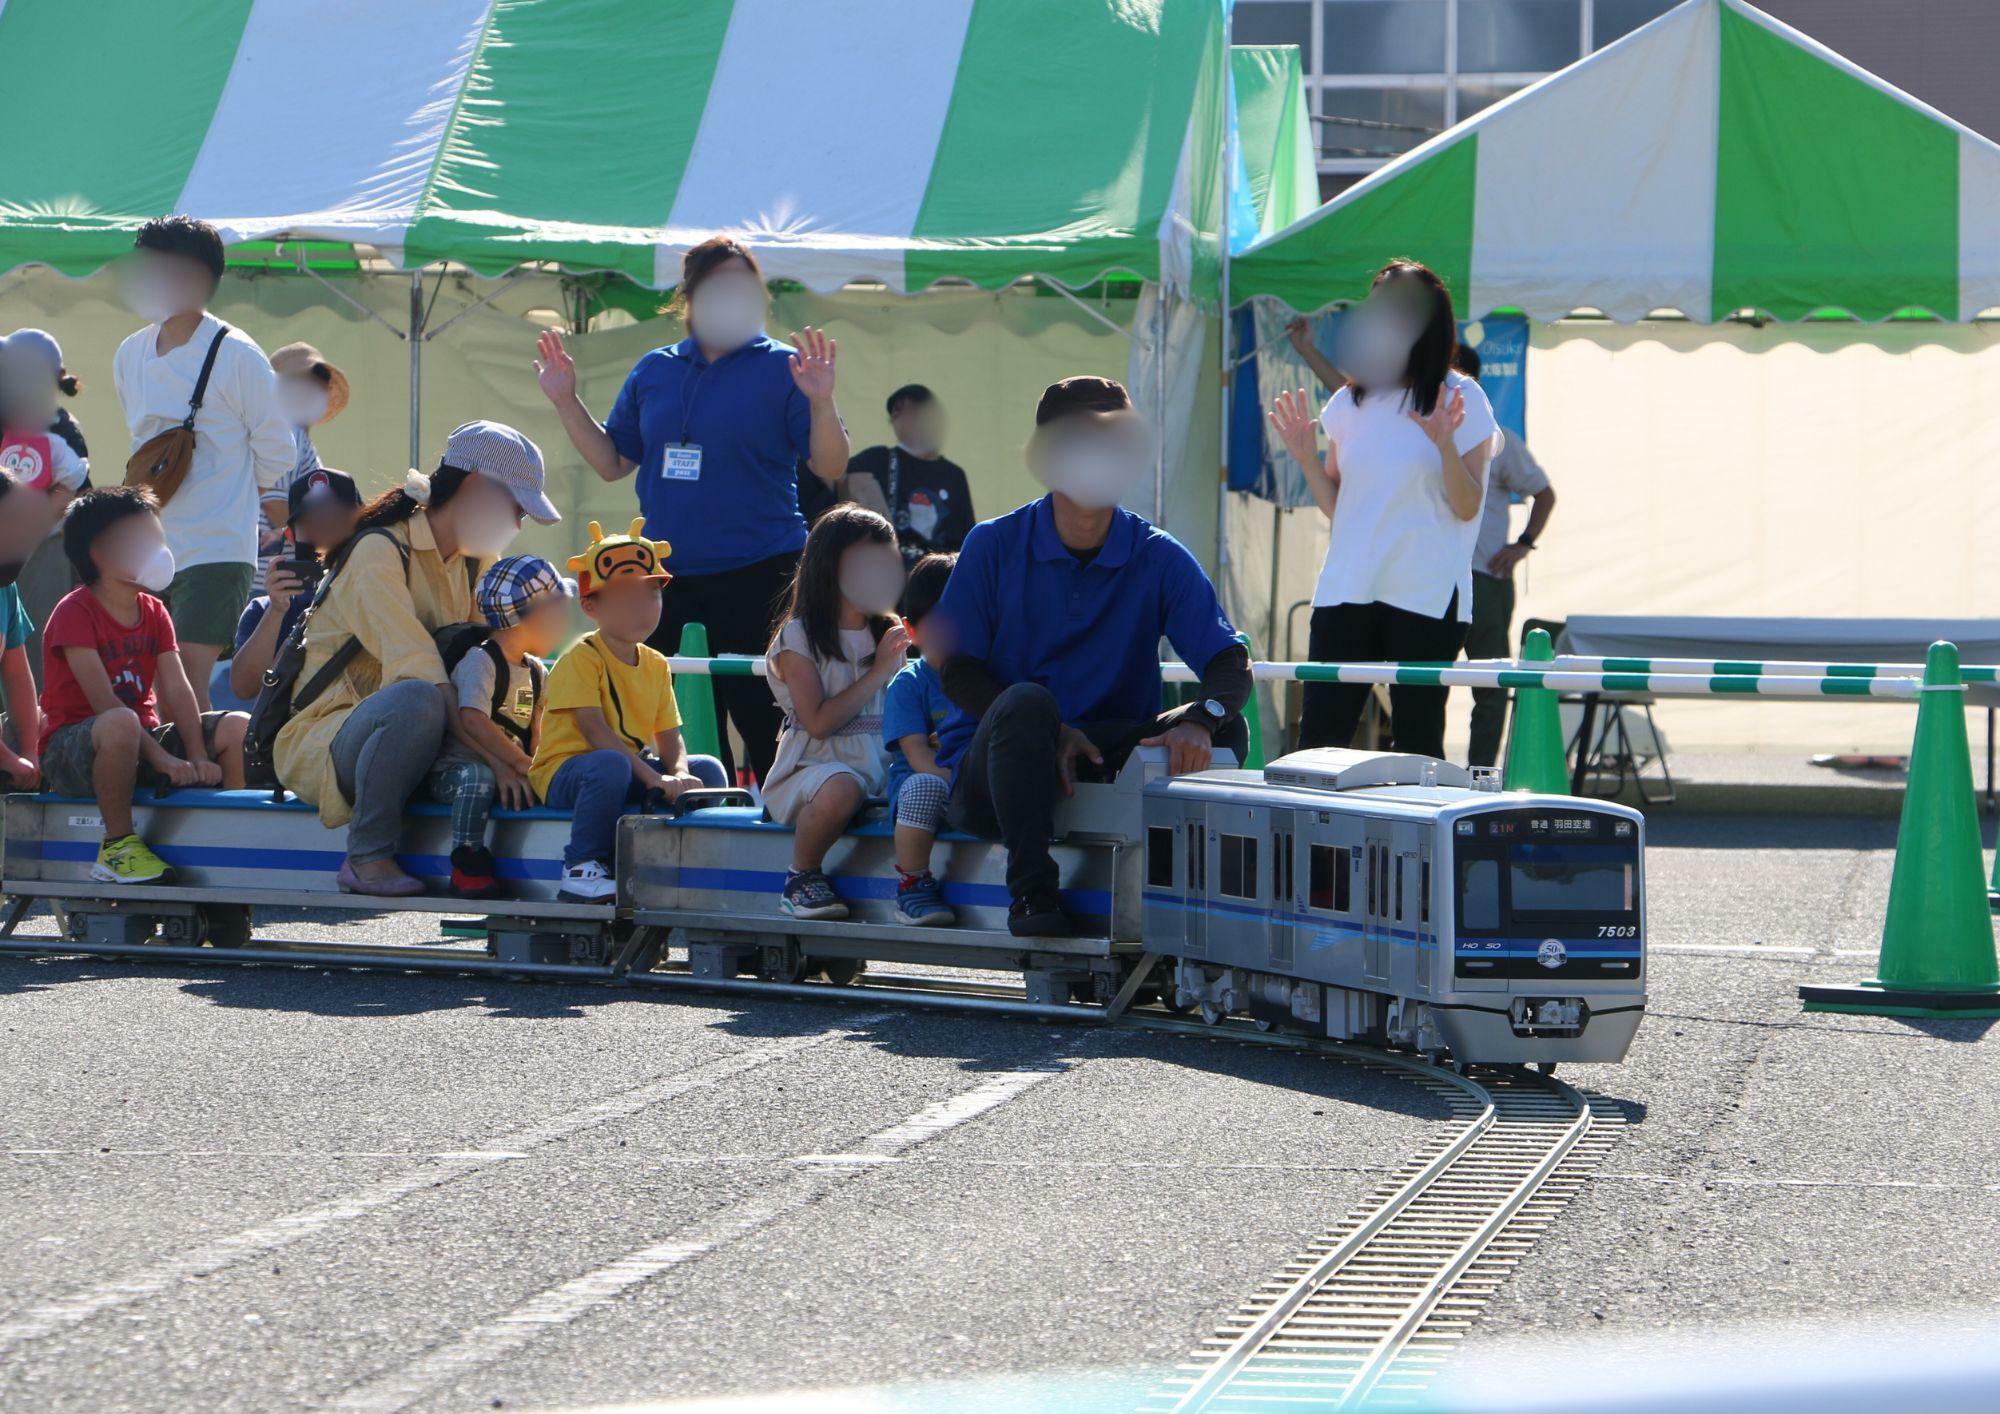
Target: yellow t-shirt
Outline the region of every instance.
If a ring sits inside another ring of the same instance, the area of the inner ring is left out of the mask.
[[[668,659],[648,646],[639,644],[637,662],[628,666],[602,645],[596,631],[582,637],[555,663],[546,682],[542,738],[532,761],[530,781],[538,797],[545,799],[549,783],[564,761],[593,749],[578,725],[576,708],[600,708],[611,727],[635,750],[653,750],[656,734],[681,726]]]

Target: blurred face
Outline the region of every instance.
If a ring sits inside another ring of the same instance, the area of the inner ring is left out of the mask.
[[[894,545],[863,541],[849,546],[842,553],[837,572],[841,594],[853,608],[867,615],[889,614],[894,612],[903,590],[906,574],[901,558]]]
[[[316,425],[326,417],[329,397],[328,386],[310,373],[285,375],[279,378],[277,396],[280,413],[292,426],[306,428]]]
[[[550,595],[534,605],[514,630],[516,641],[525,653],[538,657],[550,657],[566,636],[570,625],[569,600],[562,596]]]
[[[933,611],[920,620],[907,622],[923,660],[940,673],[951,652],[945,621],[941,615]]]
[[[498,481],[476,474],[467,479],[442,510],[448,518],[462,554],[481,560],[493,560],[505,555],[519,531],[523,515],[511,492]]]
[[[203,310],[212,288],[208,267],[190,257],[149,250],[136,250],[120,268],[121,293],[129,310],[152,323],[160,323],[177,315]]]
[[[13,426],[30,429],[46,428],[54,421],[57,409],[56,376],[38,350],[12,349],[0,346],[0,419]]]
[[[662,610],[661,585],[659,581],[629,575],[612,579],[582,601],[585,613],[604,630],[617,638],[632,642],[643,642],[657,629]]]
[[[946,428],[945,410],[940,400],[934,399],[902,405],[891,419],[891,425],[898,442],[912,453],[926,458],[940,453]]]
[[[292,523],[293,539],[302,546],[309,546],[324,552],[338,547],[351,537],[360,516],[360,508],[336,501],[309,506]]]
[[[768,294],[764,285],[742,258],[733,256],[706,275],[690,297],[689,321],[700,343],[718,351],[731,351],[748,343],[761,331],[768,311]]]
[[[1135,413],[1124,411],[1113,413],[1071,412],[1037,428],[1027,449],[1030,469],[1050,490],[1087,509],[1104,510],[1117,505],[1134,491],[1153,464],[1154,453],[1149,432]]]
[[[125,516],[100,534],[92,546],[92,558],[102,579],[120,581],[154,592],[164,590],[171,581],[173,568],[161,524],[156,515],[148,514]]]

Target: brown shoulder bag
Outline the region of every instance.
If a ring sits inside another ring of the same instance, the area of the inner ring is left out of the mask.
[[[231,329],[225,323],[218,330],[209,347],[191,397],[186,417],[181,423],[149,438],[128,459],[123,485],[143,487],[151,491],[160,506],[166,505],[181,487],[191,467],[196,442],[195,417],[203,402],[220,346]]]

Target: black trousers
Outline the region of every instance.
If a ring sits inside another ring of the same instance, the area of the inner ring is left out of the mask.
[[[1312,613],[1308,657],[1322,663],[1387,661],[1450,662],[1458,657],[1469,627],[1458,619],[1456,594],[1441,618],[1431,618],[1379,602],[1316,607]],[[1345,747],[1351,744],[1372,688],[1366,684],[1306,684],[1299,747]],[[1396,685],[1390,687],[1393,750],[1442,758],[1447,689]]]
[[[1054,694],[1040,684],[1022,683],[1007,687],[986,711],[956,768],[947,817],[953,826],[968,833],[1003,842],[1008,852],[1006,883],[1014,899],[1056,892],[1060,873],[1049,852],[1056,807],[1063,789],[1055,750],[1064,723]],[[1079,780],[1111,780],[1141,740],[1161,733],[1180,721],[1192,708],[1184,705],[1143,721],[1103,721],[1076,724],[1104,756],[1101,767],[1084,759],[1077,762]],[[1248,724],[1238,715],[1215,734],[1215,746],[1235,751],[1239,763],[1247,752]]]
[[[662,620],[648,644],[666,655],[678,652],[682,630],[692,622],[706,627],[710,654],[742,653],[761,656],[768,650],[799,556],[789,553],[726,571],[705,575],[677,575],[664,586]],[[719,755],[732,782],[737,768],[726,728],[732,722],[745,744],[749,768],[760,781],[771,771],[782,716],[764,680],[752,677],[719,677],[712,679],[720,730]]]

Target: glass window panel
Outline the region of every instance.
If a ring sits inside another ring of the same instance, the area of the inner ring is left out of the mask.
[[[1239,45],[1292,44],[1300,47],[1307,69],[1311,68],[1311,0],[1242,0],[1234,7],[1231,31],[1232,42]]]
[[[1447,6],[1444,0],[1329,0],[1324,9],[1322,71],[1331,74],[1422,74],[1442,72],[1446,65]]]
[[[1600,48],[1661,15],[1675,4],[1678,0],[1594,0],[1592,42]]]
[[[1444,127],[1445,92],[1442,87],[1325,89],[1320,92],[1321,150],[1323,157],[1394,157],[1419,145]]]
[[[1148,886],[1159,888],[1171,888],[1174,881],[1173,857],[1174,849],[1174,831],[1168,827],[1149,827],[1147,855],[1148,861]]]
[[[1460,0],[1458,24],[1458,68],[1460,72],[1545,72],[1561,68],[1577,59],[1580,39],[1580,0]]]
[[[1472,79],[1460,81],[1458,87],[1459,96],[1458,115],[1461,121],[1494,104],[1525,86],[1518,83],[1502,83],[1485,80]]]
[[[1500,926],[1500,867],[1498,862],[1490,859],[1461,861],[1460,873],[1459,927],[1469,932],[1492,932]]]

